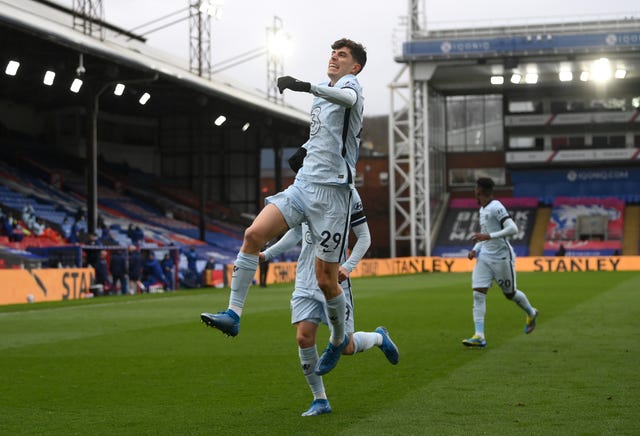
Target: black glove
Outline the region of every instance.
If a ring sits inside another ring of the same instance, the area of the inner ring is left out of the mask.
[[[303,165],[303,161],[306,156],[307,151],[304,147],[300,147],[288,160],[289,166],[296,174]]]
[[[304,82],[294,78],[290,76],[285,76],[277,78],[277,86],[281,95],[285,89],[291,89],[292,91],[305,92],[310,92],[311,84],[308,82]]]

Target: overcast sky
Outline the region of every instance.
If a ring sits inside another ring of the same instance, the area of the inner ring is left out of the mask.
[[[292,53],[284,62],[284,73],[309,82],[320,82],[326,79],[326,70],[332,41],[344,37],[354,39],[367,47],[368,62],[359,79],[364,88],[366,116],[388,114],[390,96],[388,87],[402,67],[393,60],[405,38],[405,30],[401,23],[408,13],[408,0],[325,0],[321,1],[301,0],[224,0],[221,20],[212,22],[212,65],[265,45],[266,29],[272,26],[274,16],[279,16],[292,40]],[[525,1],[504,0],[425,0],[427,28],[465,27],[581,20],[600,18],[640,17],[640,2],[633,0],[546,0]],[[190,0],[102,0],[105,20],[125,29],[131,29],[186,7]],[[189,35],[188,18],[181,22],[148,35],[148,44],[189,61]],[[266,57],[262,56],[220,73],[222,79],[230,77],[236,82],[247,88],[265,91],[267,78]],[[307,112],[311,102],[311,95],[285,92],[285,102]],[[184,12],[167,20],[140,29],[139,33],[188,15]],[[55,0],[70,8],[73,0]]]

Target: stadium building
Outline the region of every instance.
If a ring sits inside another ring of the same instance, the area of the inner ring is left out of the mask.
[[[470,246],[469,236],[479,228],[472,187],[478,176],[491,176],[498,185],[498,195],[520,220],[521,233],[513,241],[521,255],[554,255],[561,243],[570,255],[638,254],[640,221],[638,209],[640,194],[640,19],[628,17],[590,21],[433,30],[424,28],[420,2],[412,0],[407,41],[403,45],[402,54],[395,59],[404,66],[392,84],[389,151],[390,223],[390,256],[420,255],[465,256]]]
[[[411,1],[408,36],[396,61],[403,66],[391,83],[388,157],[360,158],[358,183],[374,236],[370,256],[462,256],[470,248],[469,235],[477,230],[477,208],[471,194],[477,176],[492,176],[499,186],[498,195],[511,210],[522,232],[512,240],[519,255],[553,255],[562,243],[568,255],[637,254],[639,241],[640,151],[640,21],[634,18],[480,28],[426,29],[418,1]],[[241,234],[248,219],[260,209],[264,196],[290,180],[283,153],[307,140],[309,115],[210,74],[210,70],[175,59],[146,45],[144,38],[92,16],[91,11],[68,9],[48,0],[0,0],[0,141],[2,158],[0,204],[4,213],[20,214],[27,203],[50,228],[61,231],[64,219],[86,208],[86,232],[99,231],[101,221],[111,225],[111,236],[123,246],[130,242],[125,229],[131,222],[143,225],[147,243],[161,247],[196,245],[203,261],[214,256],[220,264],[231,262],[241,243]],[[8,251],[43,246],[43,240],[28,237],[19,243],[4,235],[1,243]],[[265,158],[274,160],[268,182],[260,178]]]

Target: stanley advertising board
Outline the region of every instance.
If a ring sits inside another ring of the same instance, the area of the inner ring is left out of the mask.
[[[31,270],[17,269],[0,270],[0,305],[15,304],[34,302],[70,300],[83,298],[85,294],[90,293],[90,288],[95,271],[91,268],[71,268],[69,269],[35,269]]]

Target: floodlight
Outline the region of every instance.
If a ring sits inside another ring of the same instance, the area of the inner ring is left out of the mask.
[[[280,58],[286,57],[290,55],[292,51],[292,47],[291,38],[288,33],[281,29],[278,29],[268,35],[267,42],[267,49],[270,55]]]
[[[502,85],[504,82],[504,77],[502,76],[497,75],[495,76],[491,76],[490,81],[492,85]]]
[[[45,85],[50,86],[54,83],[55,76],[55,72],[48,70],[45,73],[43,80],[43,82]]]
[[[609,60],[608,58],[601,58],[597,60],[592,64],[591,72],[593,80],[599,82],[603,82],[609,80],[611,76],[611,72]]]
[[[528,84],[536,84],[538,81],[538,74],[536,73],[527,73],[525,76],[525,82]]]
[[[510,82],[514,84],[519,84],[522,78],[523,77],[519,74],[515,73],[511,76]]]
[[[141,97],[139,100],[139,102],[141,105],[145,105],[151,97],[149,93],[145,92]]]
[[[617,79],[624,79],[626,76],[627,71],[625,69],[619,68],[615,70],[614,77]]]
[[[221,20],[222,16],[222,7],[224,4],[224,0],[202,0],[200,3],[199,10],[200,12],[208,15],[213,17],[217,20]]]
[[[6,74],[10,76],[15,76],[17,72],[20,65],[20,63],[16,61],[12,60],[10,60],[7,65],[5,71]]]
[[[633,107],[637,109],[638,108],[640,108],[640,97],[634,97],[633,99],[632,97],[632,102],[631,102]]]
[[[72,83],[70,87],[70,90],[75,93],[78,93],[81,88],[83,84],[83,82],[81,79],[77,78],[75,78]]]
[[[114,95],[119,96],[123,95],[125,89],[125,85],[121,83],[117,83],[114,89]]]
[[[226,119],[226,116],[222,115],[219,115],[214,122],[215,125],[219,127],[220,126],[225,123]]]
[[[582,71],[580,75],[580,80],[584,82],[588,81],[590,77],[590,73],[587,71]]]
[[[560,71],[559,74],[559,79],[561,82],[565,82],[572,81],[573,79],[573,73],[570,71]]]
[[[243,125],[242,130],[243,132],[247,131],[250,127],[250,123],[248,122]]]

